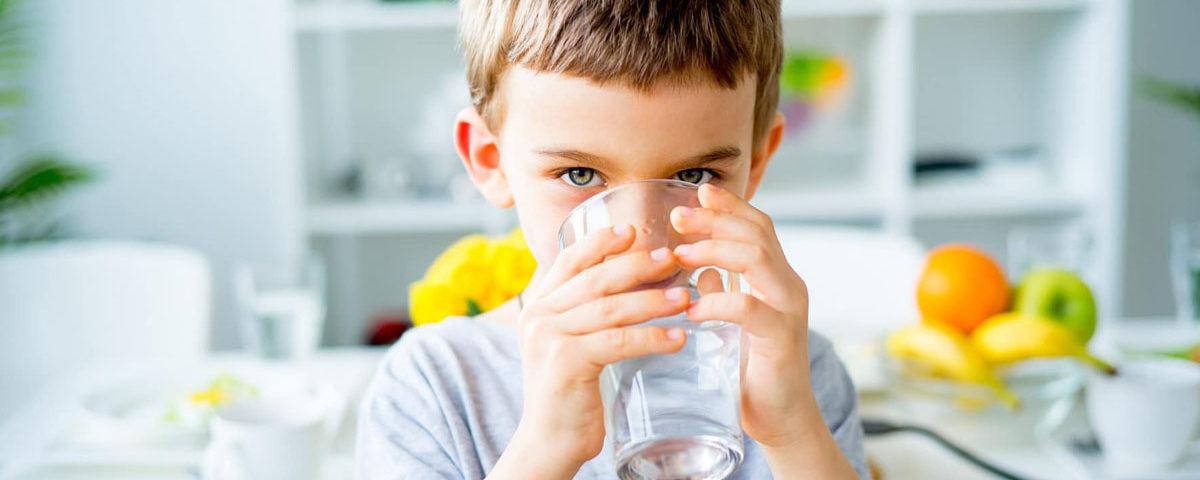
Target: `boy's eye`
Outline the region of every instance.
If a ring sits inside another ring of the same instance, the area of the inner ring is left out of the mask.
[[[568,169],[559,177],[571,185],[582,187],[594,186],[599,185],[600,178],[596,174],[595,170],[590,168],[577,167]]]
[[[711,171],[707,169],[696,168],[681,171],[675,174],[677,179],[686,182],[696,184],[701,184],[706,183],[712,179],[713,175]]]

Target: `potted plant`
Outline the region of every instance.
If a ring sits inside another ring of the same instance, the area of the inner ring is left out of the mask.
[[[52,211],[52,202],[69,191],[93,178],[91,170],[53,155],[41,154],[19,160],[5,159],[3,163],[14,162],[11,166],[0,165],[0,174],[7,172],[0,180],[0,248],[61,237],[65,233],[62,223]],[[0,0],[0,139],[10,133],[15,111],[23,102],[24,94],[21,84],[27,54],[21,24],[16,20],[14,0]]]

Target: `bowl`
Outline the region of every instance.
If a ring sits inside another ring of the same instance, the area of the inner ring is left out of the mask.
[[[1035,428],[1053,409],[1070,407],[1086,383],[1087,367],[1079,361],[1068,358],[1041,358],[1027,360],[997,369],[996,373],[1020,401],[1014,408],[1002,402],[994,390],[986,386],[931,376],[917,365],[884,354],[879,356],[890,386],[888,394],[906,422],[917,423],[945,432],[954,432],[953,437],[963,441],[982,441],[989,444],[1004,443],[1022,444],[1033,440]]]

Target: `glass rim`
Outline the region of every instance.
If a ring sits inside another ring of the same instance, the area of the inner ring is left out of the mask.
[[[581,211],[585,210],[593,205],[601,202],[608,197],[619,191],[627,191],[636,188],[654,185],[661,185],[674,188],[681,188],[694,191],[698,191],[701,184],[697,184],[675,179],[646,179],[629,182],[607,189],[588,198],[570,210],[566,216],[559,225],[557,234],[560,247],[563,245],[563,237],[565,229],[574,217]]]

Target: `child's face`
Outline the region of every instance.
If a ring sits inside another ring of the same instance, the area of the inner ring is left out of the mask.
[[[752,195],[782,129],[781,116],[759,145],[752,145],[756,85],[752,77],[730,90],[706,81],[684,86],[663,85],[647,93],[616,84],[599,85],[589,80],[514,67],[505,75],[498,97],[503,117],[501,131],[494,137],[489,133],[470,135],[476,145],[464,148],[464,120],[460,117],[458,143],[473,179],[494,204],[515,206],[525,236],[541,268],[549,267],[557,253],[557,230],[571,209],[591,196],[612,187],[637,180],[671,178],[696,183],[712,182],[746,198]],[[481,138],[496,144],[492,149],[478,147]],[[481,158],[466,158],[471,151]]]

